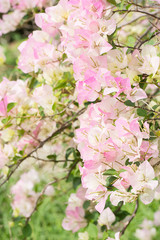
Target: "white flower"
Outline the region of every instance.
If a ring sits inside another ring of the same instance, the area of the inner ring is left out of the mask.
[[[109,229],[111,225],[115,220],[115,216],[111,209],[109,207],[105,209],[100,215],[98,220],[98,224],[102,226],[103,225],[107,225],[108,230]]]
[[[89,240],[88,232],[81,232],[79,233],[78,234],[78,240]]]

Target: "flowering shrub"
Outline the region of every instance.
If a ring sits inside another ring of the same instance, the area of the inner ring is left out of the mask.
[[[13,68],[11,77],[4,74],[0,84],[0,157],[1,187],[16,175],[16,182],[11,188],[11,192],[13,215],[13,222],[18,221],[23,228],[20,238],[30,237],[32,233],[30,223],[32,216],[38,209],[44,195],[50,197],[59,196],[61,183],[70,185],[71,189],[62,226],[65,230],[74,232],[76,239],[83,240],[93,239],[112,240],[126,239],[127,230],[138,215],[140,206],[145,206],[159,200],[160,188],[159,182],[160,174],[159,142],[160,130],[159,126],[160,120],[160,50],[159,46],[160,36],[160,8],[159,1],[78,0],[63,0],[57,1],[3,0],[0,4],[1,17],[0,22],[1,45],[3,44],[5,36],[10,36],[12,31],[18,33],[26,30],[30,32],[28,37],[18,45],[19,57]],[[153,221],[145,219],[134,232],[133,236],[139,239],[151,239],[157,235],[155,226],[160,226],[158,207]],[[9,67],[4,49],[0,46],[0,64],[5,67]],[[131,237],[132,233],[127,236]]]

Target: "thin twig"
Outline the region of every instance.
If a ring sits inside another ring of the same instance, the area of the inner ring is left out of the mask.
[[[84,114],[84,112],[86,108],[83,108],[75,114],[72,118],[63,124],[60,128],[55,131],[47,138],[38,145],[40,146],[38,146],[32,151],[24,157],[19,160],[17,164],[14,168],[9,174],[5,180],[0,184],[0,187],[7,182],[14,173],[24,160],[28,159],[27,158],[32,156],[32,154],[36,152],[36,151],[44,146],[46,142],[50,141],[52,138],[56,136],[62,132],[67,128],[69,127],[72,122],[76,121],[78,116],[80,116],[83,112]]]
[[[138,199],[137,198],[136,205],[136,206],[134,211],[132,215],[129,220],[128,220],[123,228],[120,233],[121,236],[124,234],[127,228],[130,224],[136,215],[137,211],[138,211],[139,203]]]
[[[36,210],[37,210],[37,207],[40,200],[45,193],[45,192],[48,187],[49,186],[60,181],[65,179],[66,177],[66,176],[60,179],[57,179],[46,184],[45,186],[38,197],[35,204],[34,208],[30,214],[29,217],[26,218],[26,220],[25,224],[27,224]]]
[[[122,10],[117,10],[113,11],[114,13],[117,12],[123,12],[121,13],[125,12],[129,12],[127,13],[134,12],[138,12],[149,16],[156,19],[160,20],[160,17],[155,16],[160,12],[156,12],[155,14],[153,14],[143,11],[139,10],[128,10],[124,9]]]

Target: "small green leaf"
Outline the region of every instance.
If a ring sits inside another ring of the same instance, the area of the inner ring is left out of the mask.
[[[128,100],[123,103],[127,106],[135,107],[134,106],[136,105],[134,103],[129,100]]]
[[[39,114],[40,112],[41,117],[45,117],[44,109],[41,105],[38,109],[39,109]]]
[[[118,222],[122,220],[127,216],[131,214],[130,213],[124,210],[121,210],[117,212],[116,215],[116,221],[118,221]]]
[[[25,237],[29,237],[32,233],[32,229],[30,225],[28,224],[24,226],[22,230],[24,238]]]
[[[108,233],[107,232],[103,232],[103,240],[106,240],[108,237]]]
[[[69,148],[66,150],[65,159],[68,160],[70,155],[73,153],[74,154],[75,153],[75,149],[71,147],[72,148]]]
[[[118,175],[117,171],[114,169],[110,169],[106,170],[103,174],[104,175]]]
[[[90,206],[90,201],[88,200],[86,200],[83,205],[83,208],[86,209]]]
[[[121,10],[123,10],[124,2],[124,0],[121,0],[120,9]]]
[[[17,132],[18,132],[18,136],[21,137],[23,136],[25,132],[24,129],[18,129]]]
[[[57,155],[55,154],[51,154],[53,155],[48,155],[47,157],[48,159],[56,161],[57,157]]]
[[[111,176],[107,178],[106,181],[106,187],[110,187],[118,178],[114,176]]]
[[[60,80],[54,89],[55,90],[64,88],[67,84],[67,81],[65,80],[61,80],[61,82]]]
[[[73,187],[75,190],[78,186],[79,185],[81,184],[81,178],[79,177],[75,177],[73,180]]]
[[[134,47],[136,40],[136,38],[132,36],[128,36],[127,41],[128,46]]]
[[[87,230],[90,238],[92,238],[97,239],[98,231],[97,226],[92,223],[90,223]]]
[[[116,6],[117,4],[115,0],[108,0],[106,1]]]
[[[141,108],[137,109],[137,115],[139,116],[146,117],[147,115],[147,111],[144,109]]]
[[[55,102],[52,106],[52,110],[55,111],[57,108],[57,104]]]
[[[8,104],[7,107],[7,112],[11,111],[17,103],[13,102],[12,102]]]
[[[7,124],[11,119],[10,115],[9,117],[5,118],[1,121],[3,124]]]
[[[155,110],[159,107],[160,107],[160,105],[154,105],[152,108]]]

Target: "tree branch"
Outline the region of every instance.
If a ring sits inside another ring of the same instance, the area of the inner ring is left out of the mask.
[[[138,199],[137,198],[136,205],[135,209],[131,217],[130,218],[126,223],[123,229],[121,230],[120,235],[122,236],[125,232],[127,228],[130,224],[136,215],[137,211],[138,211],[139,203]]]
[[[24,157],[19,160],[17,164],[14,168],[9,174],[5,180],[0,184],[0,187],[7,182],[14,173],[24,160],[25,160],[29,157],[31,157],[33,153],[35,153],[38,149],[42,148],[45,144],[46,143],[52,139],[52,138],[56,136],[62,132],[67,128],[69,127],[71,123],[77,120],[77,117],[84,113],[84,112],[86,109],[87,108],[83,108],[75,114],[71,119],[67,121],[63,124],[62,125],[62,126],[51,134],[51,136],[50,136],[43,141],[32,151]]]

